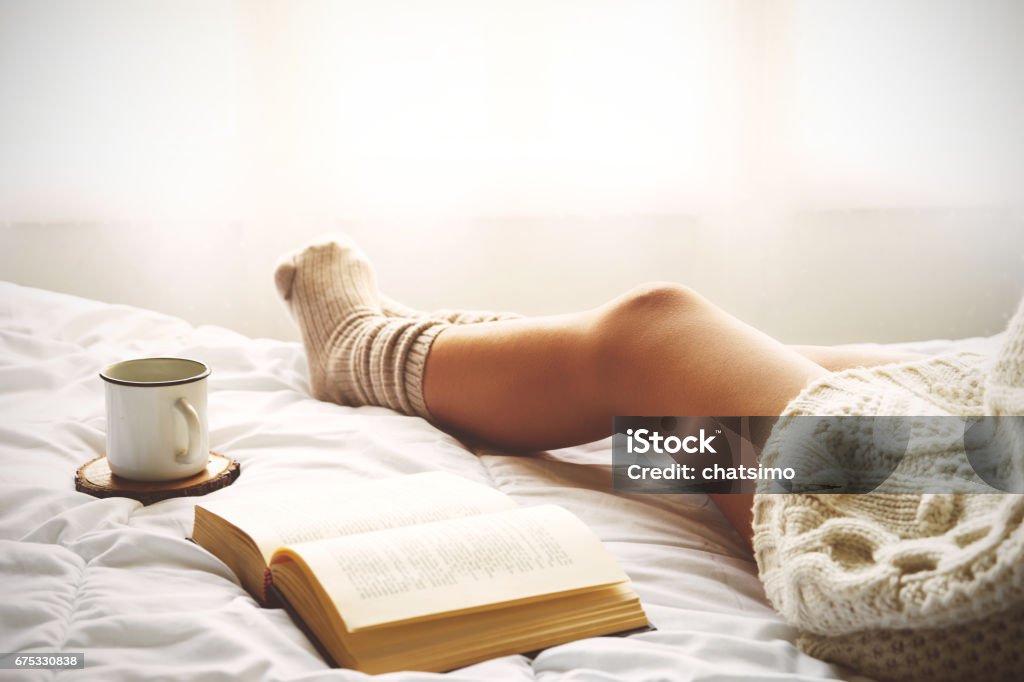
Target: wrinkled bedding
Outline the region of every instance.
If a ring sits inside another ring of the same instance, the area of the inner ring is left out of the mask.
[[[508,656],[449,673],[450,680],[604,680],[853,679],[851,673],[801,654],[792,644],[794,633],[766,603],[752,560],[721,515],[702,495],[620,497],[610,493],[610,441],[528,457],[474,451],[422,420],[379,408],[346,408],[310,398],[303,354],[297,343],[249,338],[213,325],[196,327],[162,314],[2,283],[0,287],[0,456],[0,651],[86,652],[86,669],[38,673],[39,679],[332,680],[364,678],[359,672],[329,669],[284,611],[260,608],[221,562],[188,540],[195,498],[177,498],[146,507],[129,499],[96,499],[73,490],[75,468],[103,453],[105,425],[102,383],[96,372],[109,363],[131,357],[173,355],[195,358],[211,365],[209,413],[211,447],[242,462],[242,475],[234,485],[211,496],[268,495],[282,487],[377,478],[428,470],[446,470],[500,489],[524,505],[553,502],[566,506],[594,529],[629,575],[657,630],[624,638],[594,638],[547,649],[534,658]],[[387,679],[428,679],[440,675],[393,673]],[[26,679],[26,672],[0,671],[0,678]],[[944,350],[949,344],[934,341],[922,350]]]

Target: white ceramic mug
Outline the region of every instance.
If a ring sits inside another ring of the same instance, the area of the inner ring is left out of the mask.
[[[104,380],[107,415],[107,456],[110,469],[115,475],[129,479],[147,481],[163,481],[183,478],[197,474],[205,468],[209,459],[207,409],[207,379],[211,370],[201,362],[179,358],[144,358],[115,363],[102,371],[99,376]]]

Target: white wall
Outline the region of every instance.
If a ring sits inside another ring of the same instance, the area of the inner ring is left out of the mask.
[[[276,254],[328,229],[350,230],[373,256],[386,291],[417,306],[476,306],[546,313],[592,305],[644,279],[670,279],[690,283],[744,318],[789,341],[891,340],[990,333],[999,329],[1024,286],[1024,42],[1024,5],[1015,2],[731,1],[443,3],[381,2],[0,2],[0,278],[164,311],[254,334],[294,337],[269,281]]]

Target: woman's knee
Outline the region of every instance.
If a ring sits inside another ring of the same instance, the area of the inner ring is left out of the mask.
[[[594,337],[600,359],[603,364],[625,361],[671,338],[687,320],[693,318],[710,305],[706,300],[690,288],[679,284],[654,282],[636,287],[607,304],[598,315]]]
[[[606,325],[627,329],[648,327],[661,321],[690,313],[707,303],[704,298],[688,287],[674,283],[654,282],[637,286],[612,301],[606,306],[603,317]]]

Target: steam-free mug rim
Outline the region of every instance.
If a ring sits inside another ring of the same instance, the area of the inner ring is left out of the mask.
[[[99,374],[100,378],[109,383],[126,386],[145,387],[168,386],[181,385],[196,382],[206,378],[211,374],[211,369],[202,362],[185,358],[167,357],[154,357],[150,358],[139,358],[117,362],[103,369]],[[143,365],[149,365],[160,362],[166,363],[171,366],[166,368],[168,377],[164,379],[148,379],[132,378],[131,372]]]

